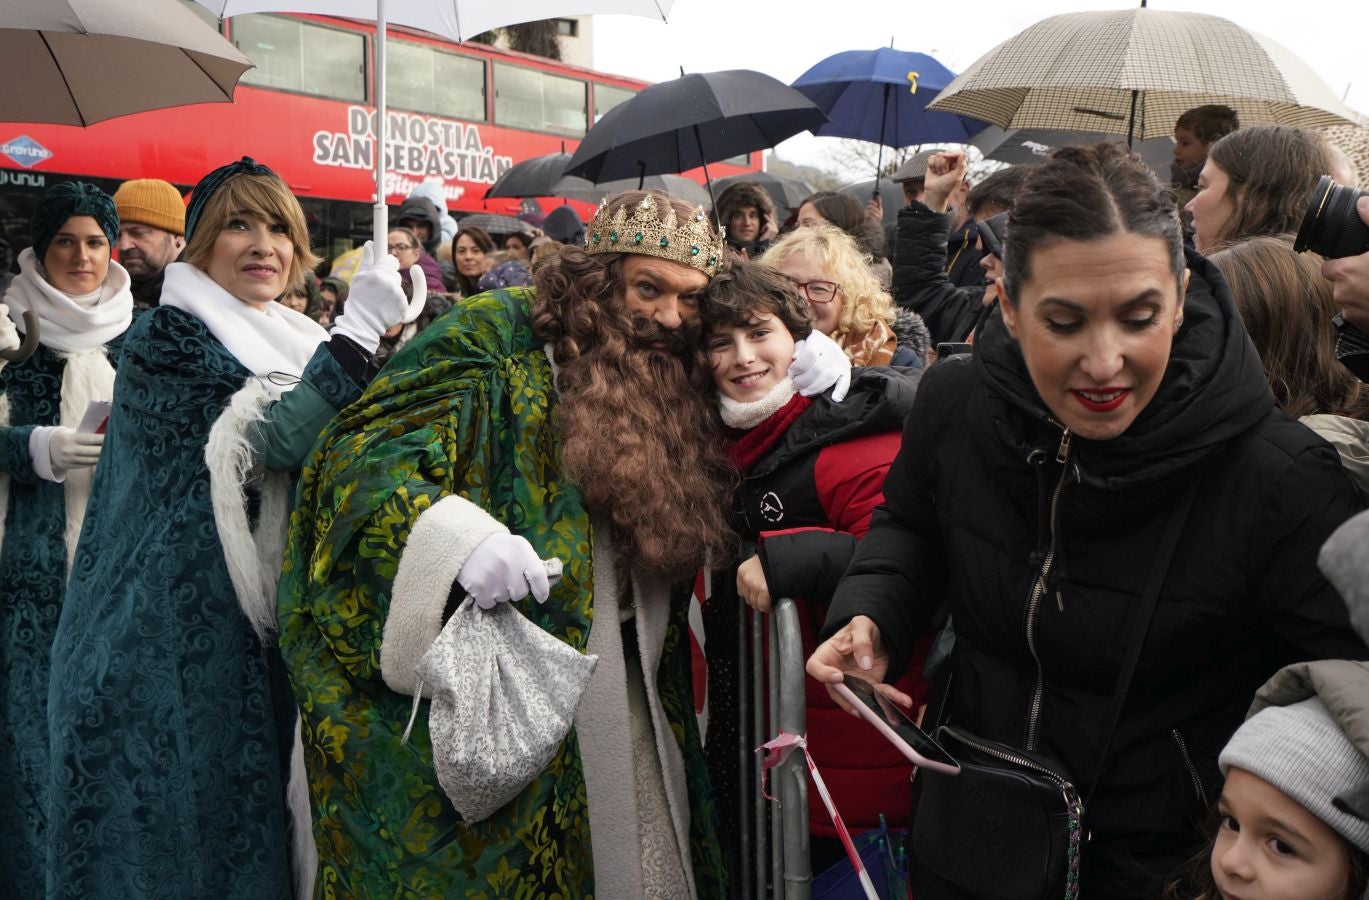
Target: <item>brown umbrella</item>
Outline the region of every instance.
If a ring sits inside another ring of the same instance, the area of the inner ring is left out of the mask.
[[[1142,8],[1128,10],[1066,14],[1043,19],[987,53],[950,84],[927,108],[979,118],[1004,128],[1041,128],[1121,134],[1144,140],[1171,134],[1178,117],[1188,109],[1205,104],[1224,104],[1235,109],[1242,124],[1278,123],[1313,128],[1348,123],[1353,114],[1306,64],[1277,43],[1216,16]]]
[[[0,121],[81,125],[148,110],[196,103],[230,101],[239,78],[252,62],[178,0],[6,0],[0,7],[0,60],[4,60],[6,90],[0,93]]]

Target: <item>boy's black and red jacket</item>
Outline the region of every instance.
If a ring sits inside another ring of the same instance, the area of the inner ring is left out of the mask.
[[[903,420],[912,406],[921,370],[872,367],[855,369],[849,395],[838,404],[825,394],[810,400],[796,396],[789,405],[747,433],[731,449],[743,476],[734,498],[733,527],[760,556],[771,596],[798,598],[805,656],[812,653],[832,594],[867,527],[874,508],[883,502],[882,483],[900,445]],[[909,763],[869,725],[837,708],[822,685],[809,679],[806,683],[808,746],[847,825],[853,832],[879,826],[881,813],[892,826],[907,823],[910,814]],[[736,766],[735,669],[730,665],[717,665],[717,654],[709,652],[709,744],[720,752],[709,754],[724,766]],[[703,612],[708,647],[736,647],[736,597],[735,569],[715,575],[715,592]],[[810,803],[811,832],[831,838],[837,834],[822,803]],[[927,692],[916,666],[899,686],[921,704]]]

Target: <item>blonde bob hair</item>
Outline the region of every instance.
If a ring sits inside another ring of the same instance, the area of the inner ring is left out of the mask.
[[[880,322],[891,327],[895,319],[895,306],[889,294],[885,292],[869,266],[871,258],[860,252],[853,238],[843,231],[830,225],[796,229],[775,242],[759,261],[776,269],[794,255],[803,255],[830,280],[840,285],[841,305],[835,330],[831,337],[843,346],[860,341]]]
[[[216,239],[232,217],[238,215],[248,215],[266,222],[279,222],[285,226],[287,235],[293,246],[293,256],[287,275],[287,284],[293,287],[303,285],[306,271],[318,266],[320,258],[311,251],[305,218],[302,208],[283,180],[274,174],[260,175],[241,173],[229,177],[208,199],[184,251],[184,261],[206,272]]]

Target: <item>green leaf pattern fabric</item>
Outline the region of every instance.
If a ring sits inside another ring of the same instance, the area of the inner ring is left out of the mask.
[[[573,728],[550,765],[512,802],[481,823],[463,823],[446,798],[432,769],[425,700],[407,745],[400,743],[413,700],[386,687],[380,672],[381,637],[401,553],[417,517],[443,497],[459,493],[529,540],[540,556],[561,558],[565,572],[544,605],[525,599],[517,609],[542,628],[583,652],[593,623],[592,528],[578,492],[560,477],[552,369],[529,324],[532,290],[517,288],[484,294],[460,304],[418,335],[387,364],[362,397],[334,419],[302,473],[280,589],[281,648],[303,717],[304,742],[320,861],[316,897],[584,898],[593,896],[593,869],[585,784]],[[717,896],[723,885],[711,800],[692,713],[683,597],[672,608],[672,622],[658,679],[664,704],[685,753],[691,789],[692,852],[701,896]]]

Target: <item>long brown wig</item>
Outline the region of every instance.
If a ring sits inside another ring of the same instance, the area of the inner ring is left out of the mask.
[[[616,546],[631,563],[673,577],[688,576],[707,561],[717,564],[730,560],[736,543],[726,515],[735,477],[722,449],[721,424],[715,404],[708,400],[713,384],[695,320],[671,333],[629,311],[621,275],[623,254],[589,255],[579,247],[564,246],[536,267],[537,300],[532,310],[534,334],[553,345],[559,400],[555,414],[562,433],[562,464],[567,477],[579,488],[589,508],[609,514]],[[693,211],[682,202],[657,193],[658,210],[673,206],[682,222]],[[615,198],[610,207],[641,202],[643,192],[629,192]],[[651,346],[657,341],[666,342],[668,352]]]

